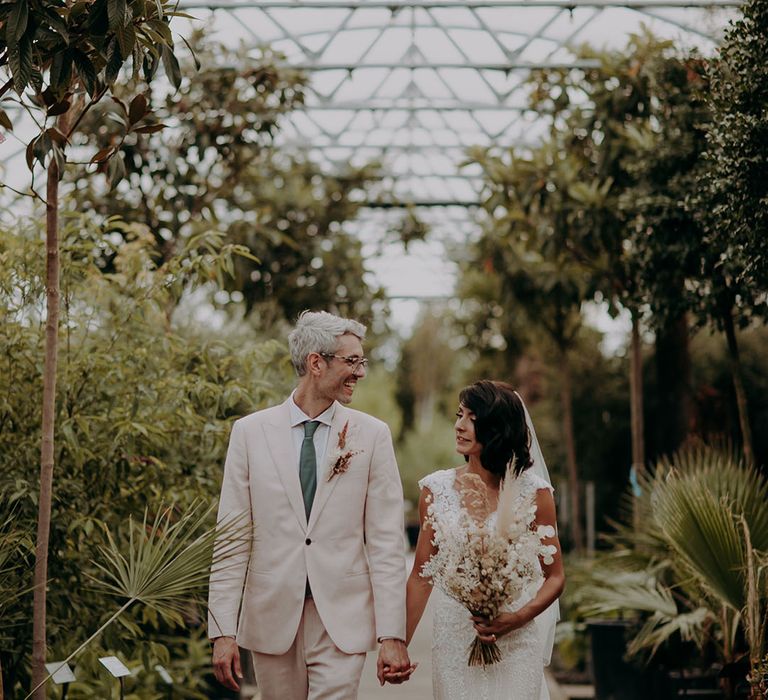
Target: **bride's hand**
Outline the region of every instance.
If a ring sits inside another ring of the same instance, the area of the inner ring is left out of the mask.
[[[528,620],[524,619],[522,615],[517,612],[507,612],[499,614],[495,619],[489,621],[488,618],[477,616],[471,618],[478,637],[482,641],[488,643],[494,643],[502,636],[526,624]]]

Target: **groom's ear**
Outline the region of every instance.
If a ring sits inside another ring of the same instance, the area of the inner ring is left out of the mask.
[[[307,368],[308,373],[314,376],[318,376],[321,373],[324,360],[320,354],[316,352],[313,352],[308,354],[306,362]]]

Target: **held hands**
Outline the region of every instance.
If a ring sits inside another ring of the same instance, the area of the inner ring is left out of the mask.
[[[227,637],[219,637],[214,640],[212,656],[212,662],[216,679],[223,685],[228,688],[235,691],[239,690],[238,680],[242,680],[243,676],[240,664],[240,655],[238,646],[234,638]]]
[[[405,643],[401,640],[395,639],[386,639],[381,642],[377,662],[377,677],[382,687],[386,681],[393,684],[399,684],[408,680],[418,664],[411,664]]]
[[[517,612],[502,613],[492,620],[484,617],[476,616],[471,617],[477,635],[480,640],[487,643],[495,643],[499,638],[508,633],[525,625],[529,621]]]

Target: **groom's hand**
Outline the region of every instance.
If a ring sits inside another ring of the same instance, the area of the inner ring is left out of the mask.
[[[228,637],[219,637],[214,640],[213,646],[212,659],[215,677],[221,684],[230,689],[235,691],[239,690],[238,679],[242,679],[239,648],[234,638]]]
[[[386,682],[399,684],[407,680],[416,667],[410,663],[406,645],[401,639],[386,639],[381,641],[377,662],[377,678],[382,686]]]

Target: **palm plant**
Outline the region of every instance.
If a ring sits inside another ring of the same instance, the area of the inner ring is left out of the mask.
[[[216,526],[209,525],[214,505],[205,507],[198,501],[179,514],[172,506],[161,506],[150,523],[147,509],[140,524],[129,517],[127,544],[124,548],[109,531],[105,530],[107,542],[100,550],[102,561],[94,562],[98,575],[89,575],[95,587],[123,602],[97,630],[63,661],[62,666],[75,657],[136,603],[145,605],[170,622],[183,624],[183,613],[202,600],[212,566],[223,567],[232,555],[242,550],[250,537],[250,527],[235,519]]]
[[[765,652],[765,627],[768,610],[768,577],[764,563],[768,546],[768,483],[756,469],[745,466],[730,450],[699,445],[687,447],[669,459],[660,460],[653,474],[642,478],[642,494],[637,501],[637,526],[618,525],[616,534],[608,538],[612,548],[598,560],[581,595],[583,614],[630,613],[644,617],[644,624],[629,646],[630,654],[647,648],[653,653],[675,634],[701,648],[713,643],[724,663],[736,661],[745,654],[738,644],[743,636],[753,668]]]

